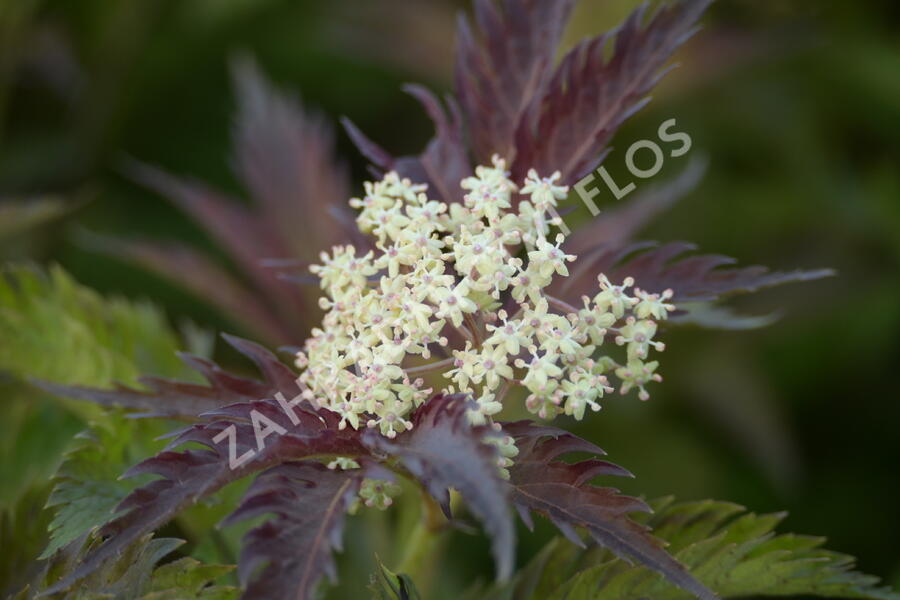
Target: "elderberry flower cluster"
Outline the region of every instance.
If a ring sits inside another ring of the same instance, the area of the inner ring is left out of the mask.
[[[436,390],[426,386],[424,374],[443,374],[442,393],[467,393],[476,401],[468,415],[473,424],[491,424],[511,386],[524,386],[528,410],[548,420],[561,413],[581,419],[587,409],[600,410],[600,400],[618,385],[621,394],[637,388],[640,399],[648,399],[647,382],[660,380],[657,361],[648,360],[650,350],[663,350],[663,343],[654,340],[658,323],[673,309],[670,290],[656,295],[636,289],[630,277],[617,286],[600,274],[597,294],[583,297],[581,309],[550,296],[546,290],[555,277],[568,277],[567,264],[577,258],[562,251],[563,234],[551,235],[557,201],[566,197],[569,188],[558,185],[559,173],[542,178],[532,169],[520,189],[508,177],[505,161],[495,156],[492,166],[477,166],[474,175],[463,179],[464,202],[448,204],[428,198],[427,187],[389,173],[379,182],[365,184],[365,196],[349,201],[359,212],[357,220],[360,229],[374,238],[373,250],[361,251],[346,245],[321,254],[321,264],[312,267],[325,293],[319,304],[326,312],[321,327],[314,329],[296,359],[308,397],[341,416],[340,427],[370,427],[391,438],[413,426],[407,416]],[[516,451],[509,438],[497,437],[505,468]],[[599,351],[611,341],[625,347],[619,360]]]

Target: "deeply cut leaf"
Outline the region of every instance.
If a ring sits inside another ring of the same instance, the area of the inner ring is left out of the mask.
[[[775,528],[784,517],[784,513],[761,515],[744,512],[743,507],[727,502],[705,501],[675,503],[669,498],[652,503],[656,512],[645,520],[659,537],[669,542],[669,550],[704,584],[724,598],[807,595],[820,597],[898,600],[900,594],[878,586],[878,579],[853,571],[853,558],[822,549],[823,538],[774,533]],[[546,546],[517,577],[517,582],[494,595],[479,596],[485,600],[512,596],[519,600],[644,600],[684,600],[690,596],[640,564],[631,566],[600,549],[580,550],[558,538]]]
[[[207,450],[165,451],[131,468],[124,476],[152,473],[163,477],[135,490],[115,508],[120,514],[104,526],[99,533],[107,538],[87,555],[78,566],[52,588],[53,592],[65,589],[98,569],[140,537],[162,526],[181,511],[233,481],[288,460],[319,454],[365,454],[354,432],[340,432],[337,428],[337,417],[324,411],[314,411],[310,405],[297,405],[292,408],[293,421],[273,397],[279,391],[288,401],[298,393],[292,372],[269,353],[255,344],[229,337],[229,342],[256,362],[264,377],[263,381],[253,382],[253,390],[265,391],[258,400],[228,405],[209,413],[207,422],[196,424],[177,433],[168,447],[172,448],[193,441],[206,446]],[[250,424],[259,414],[286,432],[259,440],[259,429]],[[249,456],[243,464],[232,469],[233,457]],[[216,377],[226,378],[226,374],[215,368]],[[219,435],[230,430],[231,435]],[[211,387],[203,395],[208,397]]]
[[[521,179],[530,167],[545,175],[560,170],[564,184],[573,184],[599,164],[608,150],[607,145],[620,125],[648,102],[647,95],[667,71],[662,69],[673,52],[695,32],[696,23],[712,0],[679,0],[659,7],[644,24],[647,3],[643,4],[616,30],[580,43],[565,56],[547,86],[547,92],[532,104],[516,131],[516,159],[512,169],[514,179]],[[614,39],[611,58],[606,56],[607,44]]]
[[[151,305],[117,298],[104,298],[95,292],[80,285],[59,267],[51,267],[46,273],[30,266],[18,265],[5,267],[0,285],[0,368],[22,379],[37,378],[68,384],[105,385],[114,380],[133,383],[141,372],[163,375],[184,374],[184,370],[177,360],[178,341],[161,312]]]
[[[326,573],[332,580],[337,576],[331,550],[341,550],[344,518],[358,491],[363,478],[378,468],[330,470],[320,463],[306,461],[284,463],[261,474],[250,488],[241,504],[227,520],[227,524],[270,513],[276,516],[251,530],[245,537],[239,565],[239,575],[246,588],[243,598],[293,598],[304,600],[310,599],[321,576]]]
[[[512,572],[515,548],[513,520],[508,507],[506,486],[499,475],[496,449],[484,441],[485,436],[491,434],[490,428],[470,426],[466,413],[469,405],[465,394],[436,396],[417,409],[412,415],[413,429],[392,441],[370,431],[364,438],[366,444],[375,450],[398,457],[406,469],[427,488],[449,517],[449,488],[459,490],[470,509],[481,521],[492,539],[492,547],[499,579],[507,578]]]
[[[463,110],[474,156],[480,164],[487,164],[495,152],[512,161],[516,153],[515,132],[526,109],[536,96],[544,91],[544,87],[552,72],[557,48],[576,0],[506,0],[502,3],[491,0],[476,0],[474,4],[475,32],[467,18],[461,16],[458,23],[454,88]]]
[[[650,243],[637,243],[621,247],[600,246],[579,256],[569,278],[559,287],[559,294],[566,296],[595,293],[597,287],[596,278],[598,273],[605,273],[613,283],[620,283],[627,277],[633,277],[637,286],[649,292],[658,293],[668,289],[674,290],[674,302],[688,302],[710,301],[728,295],[753,292],[766,288],[793,282],[808,281],[830,276],[835,273],[828,268],[808,271],[774,272],[763,266],[731,267],[735,260],[721,255],[684,255],[696,248],[692,243],[672,242],[660,246]]]
[[[434,95],[421,86],[409,85],[404,89],[422,103],[435,125],[436,133],[420,155],[395,158],[367,137],[348,119],[341,119],[345,129],[361,153],[367,157],[376,168],[376,172],[396,171],[401,175],[414,181],[428,184],[432,195],[447,203],[461,202],[463,194],[458,183],[470,172],[471,167],[464,144],[461,119],[458,108],[452,98],[448,98],[449,116]]]
[[[649,512],[649,508],[643,501],[622,495],[615,489],[590,485],[590,480],[599,475],[630,476],[628,472],[614,464],[593,457],[576,463],[566,463],[556,459],[562,455],[574,452],[587,452],[596,456],[604,454],[601,448],[562,430],[520,422],[505,425],[505,431],[516,439],[519,450],[515,465],[510,469],[512,499],[526,524],[531,525],[530,512],[535,511],[549,518],[569,540],[578,545],[584,543],[574,528],[584,527],[593,540],[622,558],[647,566],[702,600],[712,600],[717,597],[695,578],[663,548],[663,543],[649,533],[648,528],[630,519],[630,513]]]
[[[396,574],[383,565],[380,560],[377,560],[378,569],[371,577],[369,589],[372,593],[372,600],[422,600],[411,578],[403,573]]]

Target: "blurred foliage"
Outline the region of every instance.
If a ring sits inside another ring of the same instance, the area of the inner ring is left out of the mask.
[[[858,2],[811,0],[731,0],[715,5],[705,30],[679,57],[684,66],[665,81],[651,104],[620,131],[606,165],[616,177],[624,175],[623,154],[630,141],[652,137],[661,121],[673,117],[711,163],[702,187],[656,223],[649,237],[696,240],[704,249],[784,268],[834,266],[840,277],[747,299],[740,306],[749,315],[785,308],[782,320],[760,331],[727,333],[680,330],[667,334],[666,384],[647,405],[611,399],[602,413],[571,428],[617,455],[639,478],[624,491],[731,499],[761,512],[789,508],[788,529],[827,534],[831,548],[857,556],[866,570],[900,583],[895,539],[900,532],[897,425],[900,420],[900,382],[893,376],[900,354],[900,9],[890,0]],[[414,150],[428,137],[430,126],[398,84],[416,78],[441,91],[449,85],[453,12],[464,2],[391,0],[390,9],[374,10],[362,0],[329,3],[297,0],[17,0],[0,5],[0,198],[0,257],[62,263],[79,281],[102,292],[155,300],[176,318],[191,318],[210,330],[231,330],[235,324],[162,280],[80,246],[74,233],[85,230],[198,244],[215,253],[214,245],[179,212],[121,176],[122,159],[129,156],[238,191],[229,169],[228,136],[235,101],[228,88],[227,62],[235,51],[248,50],[274,79],[332,118],[346,113],[375,139],[389,140],[396,151]],[[134,305],[143,318],[131,325],[119,320],[124,304],[101,302],[55,270],[51,281],[23,272],[24,284],[44,287],[25,305],[5,291],[2,307],[3,406],[0,502],[7,506],[52,472],[86,418],[22,384],[22,377],[63,377],[96,384],[179,368],[177,363],[155,358],[159,345],[137,353],[125,331],[172,330],[154,310]],[[340,570],[358,594],[376,568],[371,549],[390,557],[389,519],[412,521],[405,515],[371,517],[378,525],[351,524],[349,548]],[[449,590],[491,570],[484,542],[457,536],[450,540],[439,574]],[[617,0],[606,3],[583,2],[568,39],[611,26],[637,2]],[[360,182],[365,165],[342,136],[337,143]],[[55,372],[61,350],[85,363],[83,370]],[[42,347],[38,332],[63,331],[67,345]],[[541,527],[520,560],[534,554],[551,533]],[[129,350],[137,363],[105,358],[111,347]],[[590,218],[580,206],[566,222]],[[84,336],[100,319],[100,335]],[[222,562],[206,540],[199,546]]]
[[[821,548],[823,538],[790,534],[775,534],[774,529],[784,517],[784,513],[763,515],[748,513],[739,505],[711,500],[678,503],[670,497],[652,502],[655,513],[646,520],[656,534],[669,543],[668,549],[706,585],[722,598],[813,595],[820,597],[896,600],[898,594],[878,585],[878,579],[853,571],[853,558]],[[628,564],[602,548],[581,549],[558,537],[544,547],[521,572],[517,581],[471,592],[472,600],[550,599],[555,600],[689,600],[691,596],[643,567]]]

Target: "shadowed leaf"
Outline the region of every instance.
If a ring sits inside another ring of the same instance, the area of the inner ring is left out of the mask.
[[[805,596],[883,600],[898,600],[900,594],[878,585],[878,578],[853,571],[853,560],[848,556],[822,549],[823,539],[789,534],[775,534],[774,529],[784,517],[784,513],[761,515],[746,513],[742,507],[727,502],[707,501],[676,503],[668,498],[652,503],[656,512],[645,520],[660,538],[666,540],[673,555],[688,567],[697,578],[723,598],[738,598],[776,596]],[[546,546],[522,572],[530,574],[504,590],[508,595],[478,596],[484,600],[498,600],[513,597],[523,600],[645,600],[683,600],[690,596],[640,564],[632,566],[599,549],[578,550],[558,538]]]
[[[658,8],[645,23],[647,4],[643,4],[616,30],[580,43],[565,56],[548,83],[546,93],[530,105],[516,132],[516,159],[512,169],[513,177],[518,181],[530,167],[545,175],[560,170],[564,184],[573,184],[599,164],[608,150],[608,144],[621,124],[649,101],[646,96],[667,71],[662,69],[673,52],[695,32],[696,23],[712,0],[678,0]],[[606,48],[611,39],[613,44],[612,55],[607,59]]]
[[[579,256],[571,271],[571,275],[559,288],[559,294],[570,296],[593,293],[597,288],[596,278],[599,273],[605,273],[613,283],[620,283],[627,277],[634,277],[637,287],[655,293],[670,289],[674,291],[674,302],[689,302],[709,301],[732,294],[753,292],[769,287],[795,282],[814,280],[833,275],[831,269],[820,269],[809,271],[773,272],[764,266],[730,267],[736,260],[722,255],[684,255],[697,247],[685,242],[671,242],[660,246],[652,243],[637,243],[624,247],[611,248],[600,246]]]
[[[422,600],[411,578],[403,573],[397,574],[386,568],[376,556],[378,568],[375,574],[371,575],[369,589],[373,593],[372,600]]]
[[[341,120],[348,134],[361,153],[374,165],[377,174],[392,170],[416,182],[429,184],[430,195],[446,202],[461,202],[463,194],[459,182],[470,174],[471,166],[463,141],[461,119],[458,108],[452,98],[446,99],[450,112],[449,118],[436,97],[422,86],[409,85],[403,88],[421,103],[435,124],[436,133],[419,156],[407,156],[396,158],[369,139],[347,117]]]
[[[602,456],[603,451],[589,442],[561,430],[547,427],[535,427],[526,422],[506,424],[504,431],[515,438],[520,452],[510,472],[512,499],[526,524],[531,525],[530,512],[538,512],[551,520],[569,540],[582,547],[584,543],[574,528],[584,527],[593,540],[622,558],[644,565],[703,600],[712,600],[717,597],[698,581],[677,561],[664,550],[663,543],[651,535],[647,527],[637,523],[629,517],[630,513],[650,511],[643,501],[620,494],[616,489],[591,485],[590,480],[599,475],[629,476],[627,470],[594,457],[573,464],[557,460],[560,456],[573,452],[585,452]]]
[[[516,129],[527,106],[543,89],[552,71],[556,50],[576,0],[505,0],[499,3],[492,0],[476,0],[474,4],[475,32],[466,16],[461,16],[458,23],[454,88],[463,110],[474,156],[479,163],[488,164],[494,152],[512,161],[516,153],[514,139]]]
[[[499,476],[497,464],[498,456],[496,449],[482,440],[492,431],[487,427],[475,427],[469,424],[466,414],[469,404],[464,394],[436,396],[418,408],[412,415],[413,429],[392,441],[373,432],[367,432],[364,438],[365,444],[375,450],[398,457],[406,469],[427,488],[449,516],[449,487],[458,490],[471,510],[481,521],[492,539],[492,547],[499,578],[507,578],[512,571],[514,555],[514,527],[507,500],[506,486]]]
[[[290,255],[306,259],[315,258],[319,249],[340,242],[349,241],[340,220],[332,216],[335,211],[350,213],[345,201],[349,196],[349,178],[346,168],[335,157],[333,131],[323,118],[304,108],[298,100],[278,90],[265,79],[254,62],[246,57],[240,57],[233,63],[233,72],[238,101],[238,112],[234,128],[235,166],[267,225],[270,233],[277,232],[291,251]]]
[[[36,227],[62,216],[72,208],[60,198],[51,196],[22,199],[0,199],[0,240]]]
[[[271,513],[274,517],[253,529],[244,537],[239,566],[239,574],[242,584],[246,586],[243,598],[294,598],[301,600],[312,598],[317,583],[324,573],[334,580],[336,575],[331,550],[340,550],[344,518],[359,489],[361,482],[371,469],[330,470],[318,462],[289,462],[275,467],[261,474],[248,490],[240,506],[225,520],[227,524]]]
[[[567,252],[577,255],[587,252],[602,244],[612,247],[621,246],[631,241],[636,233],[646,226],[649,222],[695,189],[705,173],[707,161],[703,159],[693,159],[683,171],[670,180],[640,188],[636,193],[621,204],[605,210],[588,222],[579,227],[564,241]]]
[[[281,340],[284,336],[281,323],[261,296],[252,292],[247,286],[225,268],[203,252],[182,244],[154,242],[147,240],[123,239],[80,230],[77,236],[79,242],[90,250],[104,253],[119,259],[125,259],[179,284],[199,298],[216,306],[224,316],[269,340]]]
[[[162,526],[178,513],[231,482],[286,461],[316,454],[366,454],[354,431],[339,432],[337,428],[337,417],[322,410],[316,411],[308,404],[298,404],[287,414],[272,396],[280,391],[289,402],[298,392],[291,371],[260,346],[234,338],[227,338],[229,342],[255,362],[264,376],[264,380],[253,382],[233,377],[202,361],[191,363],[213,381],[236,386],[247,393],[262,391],[257,400],[228,405],[207,413],[207,420],[174,433],[168,449],[130,469],[123,477],[152,473],[161,477],[133,491],[116,508],[119,514],[98,532],[107,538],[89,553],[77,567],[49,591],[61,591],[95,571],[141,536]],[[262,418],[280,427],[285,433],[260,439],[258,428],[251,424]],[[207,450],[188,450],[177,452],[171,449],[191,441],[206,446]],[[213,387],[206,387],[204,394],[212,394]]]
[[[254,201],[250,207],[198,181],[179,178],[151,166],[132,161],[125,167],[130,177],[167,198],[209,232],[224,249],[251,285],[245,285],[209,260],[184,249],[163,248],[140,242],[122,251],[118,243],[107,249],[166,275],[216,304],[229,316],[274,343],[295,343],[304,338],[320,313],[312,299],[301,290],[280,278],[278,271],[263,265],[267,259],[312,260],[320,250],[337,244],[361,239],[346,203],[349,187],[346,169],[335,160],[333,134],[322,118],[305,110],[297,100],[271,86],[251,60],[242,57],[234,62],[234,77],[238,100],[238,112],[234,129],[235,168]]]

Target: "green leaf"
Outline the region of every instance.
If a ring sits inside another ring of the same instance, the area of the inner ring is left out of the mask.
[[[385,567],[378,557],[376,556],[378,567],[377,572],[371,576],[369,589],[372,593],[372,600],[420,600],[420,597],[411,578],[404,574],[396,574]]]
[[[233,565],[206,564],[193,558],[184,557],[157,567],[160,561],[184,544],[183,540],[172,538],[153,538],[152,534],[147,534],[124,548],[120,554],[64,593],[55,593],[48,596],[58,600],[97,600],[106,599],[179,600],[199,598],[206,600],[235,600],[240,590],[233,586],[215,585],[214,582],[234,569]],[[31,583],[20,591],[16,598],[32,598],[35,593],[46,595],[50,587],[90,550],[95,541],[86,541],[68,547],[43,564],[33,564],[28,576]]]
[[[0,368],[21,379],[41,379],[60,383],[109,386],[112,382],[135,383],[140,374],[183,375],[187,372],[175,353],[179,348],[178,339],[159,310],[147,303],[133,302],[119,298],[105,298],[76,282],[59,267],[52,267],[45,273],[37,268],[19,265],[6,267],[0,280],[0,337],[5,341],[0,347]]]
[[[26,387],[23,381],[43,380],[109,387],[115,382],[135,384],[142,373],[184,377],[189,372],[178,358],[179,339],[162,314],[153,305],[116,298],[106,298],[77,283],[58,266],[45,271],[32,266],[5,266],[0,282],[0,364],[0,369],[18,379],[23,393],[7,400],[3,415],[17,414],[22,425],[34,422],[33,416],[42,416],[48,434],[64,438],[47,445],[54,455],[41,455],[41,462],[53,468],[77,423],[65,420],[58,426],[43,413],[60,411],[60,401],[50,404],[43,393]],[[57,474],[55,487],[47,505],[57,510],[50,526],[51,540],[41,557],[45,558],[115,517],[114,508],[137,484],[118,480],[118,476],[139,457],[159,448],[150,441],[163,431],[161,424],[137,423],[124,417],[120,410],[107,411],[91,404],[71,402],[63,405],[91,424],[65,456]],[[16,462],[30,455],[17,443],[2,448]],[[10,439],[27,441],[35,436],[20,436],[16,429],[5,431]],[[7,497],[14,498],[18,491],[10,490]]]
[[[135,599],[150,591],[155,565],[166,556],[184,544],[183,540],[172,538],[153,538],[152,534],[147,534],[126,547],[119,555],[63,594],[55,594],[48,597],[61,600],[93,600],[127,598]],[[46,595],[49,588],[73,566],[92,547],[93,541],[84,541],[69,546],[46,562],[44,571],[34,579],[30,587],[41,595]]]
[[[74,435],[84,428],[83,421],[68,411],[60,409],[60,403],[48,395],[36,393],[33,387],[18,381],[0,382],[0,458],[0,506],[12,506],[30,486],[46,484],[59,467],[62,456]]]
[[[131,449],[133,436],[141,424],[118,415],[111,415],[108,419],[94,424],[93,428],[76,436],[80,443],[66,455],[66,459],[56,476],[56,485],[47,503],[47,508],[56,508],[56,513],[50,525],[51,541],[40,557],[45,559],[86,533],[93,531],[118,516],[114,509],[122,499],[136,487],[136,482],[129,480],[120,480],[119,476],[125,468],[134,462],[134,453]]]
[[[0,562],[0,598],[4,598],[16,591],[37,574],[39,566],[30,560],[38,554],[46,542],[50,513],[41,510],[49,493],[49,485],[45,484],[41,487],[34,487],[23,493],[15,504],[0,512],[0,548],[4,549],[4,560]]]
[[[211,585],[215,580],[232,571],[235,566],[225,565],[205,564],[191,557],[185,557],[170,563],[160,566],[154,571],[151,587],[151,592],[141,597],[141,600],[180,600],[184,598],[202,598],[206,600],[223,600],[237,597],[238,589],[232,586],[219,586]]]
[[[822,597],[900,600],[900,594],[878,585],[878,578],[854,571],[853,557],[823,549],[823,538],[785,534],[776,535],[773,530],[784,517],[783,513],[763,515],[745,512],[744,508],[727,502],[708,501],[673,503],[670,498],[654,502],[655,514],[645,520],[656,535],[669,543],[669,550],[696,578],[723,598],[808,595]],[[562,540],[553,540],[517,577],[502,597],[497,591],[491,598],[570,600],[637,600],[647,598],[655,600],[686,600],[692,597],[646,568],[630,565],[599,548],[579,551]],[[535,583],[534,571],[541,572]],[[532,574],[527,581],[523,574]]]
[[[212,585],[215,580],[233,570],[234,566],[205,564],[188,556],[157,567],[157,563],[184,544],[183,540],[171,538],[153,538],[151,534],[147,534],[124,549],[122,553],[65,593],[52,597],[67,600],[91,600],[128,598],[144,600],[183,600],[187,598],[202,598],[206,600],[231,600],[237,597],[238,589],[231,586]],[[77,559],[91,548],[89,544],[78,547],[77,551],[57,555],[50,562],[47,576],[43,583],[52,584],[59,575],[65,573]]]

